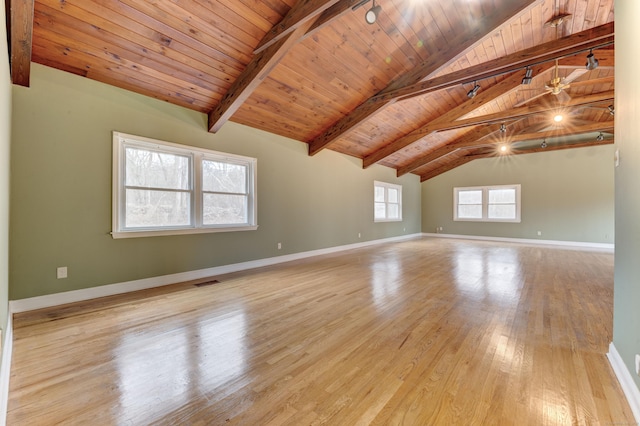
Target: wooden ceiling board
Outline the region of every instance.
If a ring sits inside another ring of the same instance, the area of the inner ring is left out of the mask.
[[[166,75],[168,79],[175,77],[174,83],[181,85],[187,90],[197,92],[201,89],[205,101],[211,100],[211,92],[222,94],[213,77],[189,68],[188,66],[176,67],[177,62],[131,42],[124,41],[118,37],[101,31],[93,31],[81,22],[64,14],[57,14],[50,9],[43,7],[34,11],[34,25],[39,27],[39,31],[52,32],[46,35],[48,39],[55,40],[60,44],[71,48],[76,40],[82,47],[81,51],[90,52],[98,52],[91,47],[100,47],[100,53],[109,57],[117,62],[127,62],[136,72],[147,66],[146,73],[152,76],[157,73]],[[184,87],[183,82],[188,82],[188,86]]]
[[[217,91],[222,92],[218,85],[223,84],[231,78],[235,78],[240,73],[239,69],[230,75],[224,66],[216,67],[211,65],[211,59],[203,57],[200,52],[174,41],[172,45],[173,49],[166,49],[166,44],[162,43],[156,33],[147,27],[133,25],[129,27],[124,27],[114,24],[108,16],[111,11],[105,7],[99,6],[94,9],[94,13],[78,8],[73,5],[67,5],[63,10],[57,11],[41,3],[35,11],[36,23],[42,27],[47,25],[47,21],[54,26],[72,28],[84,36],[95,36],[107,50],[110,44],[130,51],[173,68],[183,71],[191,69],[196,79],[201,80],[206,84],[210,81],[215,85]],[[87,1],[81,5],[88,8],[96,3]]]
[[[482,93],[493,89],[494,99],[471,102],[466,94],[473,86],[473,78],[444,89],[406,99],[376,100],[375,96],[434,78],[489,63],[535,46],[613,22],[614,0],[453,0],[449,1],[379,0],[382,10],[375,25],[366,24],[363,17],[371,2],[352,12],[356,0],[177,0],[157,1],[127,0],[35,0],[33,18],[22,12],[8,27],[13,44],[29,47],[32,61],[211,115],[217,110],[221,119],[213,130],[229,120],[308,143],[312,154],[326,148],[362,159],[365,167],[376,162],[406,173],[408,167],[418,166],[410,172],[426,177],[487,154],[486,150],[470,149],[451,151],[453,144],[495,132],[491,124],[421,134],[421,128],[443,117],[451,121],[500,114],[522,105],[561,101],[545,92],[544,86],[553,76],[552,68],[535,76],[531,85],[513,88],[518,72],[478,80]],[[243,86],[247,68],[255,65],[257,50],[287,27],[282,27],[305,17],[299,13],[293,20],[284,18],[291,12],[300,10],[335,18],[307,37],[303,31],[314,21],[309,21],[267,69],[256,68],[255,81]],[[613,45],[594,50],[601,59],[599,69],[584,73],[563,91],[573,98],[614,90]],[[611,122],[613,118],[606,107],[614,102],[603,101],[590,108],[573,109],[566,125],[579,128],[587,123]],[[535,129],[544,132],[548,112],[506,122],[509,136]],[[560,60],[559,77],[575,76],[572,72],[584,69],[587,50]],[[225,98],[236,86],[245,90],[231,110],[224,112]],[[573,15],[556,29],[543,24],[554,16],[565,12]],[[25,7],[16,0],[5,0],[10,10]],[[32,28],[32,36],[13,30],[17,28]],[[496,89],[511,77],[511,88]],[[28,85],[28,73],[15,83]],[[21,56],[11,58],[16,64],[25,63]],[[337,15],[322,12],[330,5]],[[419,164],[435,155],[433,162]],[[28,48],[16,55],[28,55]]]

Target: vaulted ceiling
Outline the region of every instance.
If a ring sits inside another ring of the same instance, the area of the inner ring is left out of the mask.
[[[423,181],[477,158],[573,148],[613,142],[614,0],[375,0],[381,9],[375,24],[365,22],[365,14],[373,5],[372,0],[121,0],[6,0],[12,82],[28,86],[32,61],[205,113],[209,115],[208,131],[216,132],[229,120],[307,143],[312,156],[327,148],[362,159],[364,168],[376,163],[396,169],[399,175],[415,172]],[[592,51],[600,66],[586,70],[587,55]],[[522,84],[528,68],[532,78],[530,84]],[[564,118],[559,124],[551,119],[560,112]],[[466,94],[479,85],[474,98]]]

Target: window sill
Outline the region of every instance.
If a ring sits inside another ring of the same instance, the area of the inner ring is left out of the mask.
[[[250,226],[240,226],[220,227],[212,228],[214,227],[178,229],[156,230],[134,231],[114,231],[110,233],[113,239],[135,238],[142,237],[167,236],[199,234],[226,232],[249,231],[257,230],[259,226],[255,225]]]
[[[468,219],[454,218],[453,220],[457,222],[468,222],[489,223],[521,223],[521,219],[503,219],[505,220],[499,219]]]

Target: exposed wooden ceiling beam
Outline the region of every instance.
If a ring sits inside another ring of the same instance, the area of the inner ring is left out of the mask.
[[[525,133],[510,136],[505,139],[505,142],[512,143],[540,139],[548,139],[566,136],[597,132],[609,132],[614,130],[614,121],[606,121],[604,122],[592,122],[577,126],[570,126],[560,129],[541,132]]]
[[[474,97],[453,108],[443,115],[412,132],[370,154],[363,158],[363,168],[366,168],[380,161],[401,149],[437,131],[442,124],[454,121],[470,113],[488,103],[506,94],[520,85],[522,80],[522,75],[513,72],[513,74],[496,84],[482,91]],[[544,64],[535,67],[534,73],[539,74],[552,67],[548,64]]]
[[[448,144],[441,146],[421,157],[404,166],[397,168],[397,175],[399,177],[408,173],[418,168],[426,165],[464,147],[477,146],[484,145],[488,143],[483,139],[499,130],[499,125],[491,125],[476,128]]]
[[[559,57],[572,56],[579,52],[592,48],[613,43],[614,39],[614,29],[613,22],[549,42],[488,62],[412,85],[408,85],[399,89],[385,92],[373,97],[371,101],[384,103],[391,99],[407,99],[458,85],[491,77],[497,75],[524,69],[527,66],[531,66],[541,63],[551,61]]]
[[[483,150],[479,150],[472,153],[452,161],[442,166],[425,173],[420,176],[420,181],[423,182],[453,169],[467,163],[477,159],[487,158],[496,156],[497,154]],[[568,149],[575,149],[579,148],[613,144],[615,140],[611,139],[606,139],[602,141],[587,142],[572,144],[553,146],[545,148],[535,148],[516,150],[512,150],[509,155],[517,155],[544,152]]]
[[[306,22],[317,17],[333,6],[339,4],[341,12],[333,16],[330,20],[348,10],[356,1],[320,0],[299,0],[286,16],[265,35],[254,51],[254,54],[258,54],[267,48],[295,30]]]
[[[539,147],[523,149],[515,149],[511,150],[510,154],[516,155],[545,152],[550,151],[570,149],[574,149],[578,148],[605,145],[609,145],[614,143],[614,139],[612,138],[610,139],[605,139],[601,141],[596,141],[582,142],[570,144],[548,146],[545,148]]]
[[[14,84],[29,87],[30,83],[30,69],[32,49],[33,20],[34,14],[34,0],[9,0],[9,15],[8,17],[9,23],[11,79]]]
[[[437,149],[417,160],[398,169],[398,177],[403,175],[461,149],[470,149],[477,148],[488,145],[496,145],[502,143],[512,143],[540,139],[547,139],[557,137],[570,136],[601,131],[605,132],[613,130],[613,121],[607,121],[603,122],[591,123],[581,126],[574,126],[563,129],[544,132],[524,133],[507,137],[503,140],[488,141],[485,137],[496,132],[496,127],[481,129],[473,132],[476,138],[465,135],[461,138]],[[559,149],[578,148],[609,143],[613,139],[608,139],[604,141],[584,142],[570,144],[549,146],[545,148],[534,148],[512,149],[511,154],[525,154],[537,152],[552,151]],[[455,166],[438,173],[442,173],[459,166]],[[491,150],[487,153],[495,153],[495,150]],[[441,169],[439,168],[432,171]]]
[[[444,165],[430,171],[420,176],[420,181],[423,182],[434,177],[467,163],[477,159],[485,158],[490,157],[494,155],[493,153],[478,153],[474,151],[474,152],[467,155],[451,161]]]
[[[613,68],[615,65],[615,53],[613,49],[600,49],[594,51],[594,56],[598,59],[599,63],[599,68]],[[586,64],[586,54],[578,54],[560,59],[559,61],[559,66],[562,67],[564,66],[569,67],[584,67]]]
[[[503,7],[499,8],[500,13],[495,13],[483,20],[477,20],[476,24],[471,32],[458,35],[439,50],[438,54],[434,55],[408,73],[390,82],[379,94],[397,90],[408,85],[416,84],[434,75],[443,68],[454,61],[502,25],[540,1],[538,0],[504,1]],[[315,155],[352,130],[366,119],[372,116],[383,108],[394,103],[397,98],[389,97],[383,102],[373,102],[371,98],[365,101],[344,117],[333,124],[318,136],[309,142],[309,155]]]
[[[341,0],[327,9],[317,18],[312,26],[302,38],[305,39],[327,25],[332,21],[339,18],[346,13],[351,12],[353,6],[360,2],[360,0]]]
[[[426,127],[419,128],[366,157],[367,163],[369,165],[381,160],[434,132],[458,129],[466,127],[499,122],[506,121],[556,110],[559,106],[552,104],[535,104],[537,105],[525,106],[515,108],[497,113],[446,122],[439,121],[429,123]],[[614,91],[609,91],[573,98],[561,107],[568,107],[589,104],[613,99],[614,95]]]
[[[337,0],[300,0],[275,27],[278,33],[272,36],[270,31],[263,39],[267,39],[268,46],[255,55],[245,69],[231,86],[216,107],[209,113],[208,126],[210,132],[217,132],[262,82],[287,53],[307,32],[312,26],[318,15],[339,1]],[[278,41],[271,41],[276,37]]]
[[[444,123],[438,123],[433,126],[429,133],[434,130],[439,131],[443,131],[457,129],[482,124],[494,123],[538,114],[551,111],[555,111],[559,108],[565,108],[590,104],[614,99],[614,90],[603,92],[578,97],[571,98],[568,102],[559,105],[553,104],[526,106],[515,108],[497,113],[480,116]]]

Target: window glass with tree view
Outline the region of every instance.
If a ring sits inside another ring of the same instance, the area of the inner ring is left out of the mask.
[[[113,238],[159,235],[246,230],[256,229],[256,159],[223,153],[114,132]]]

